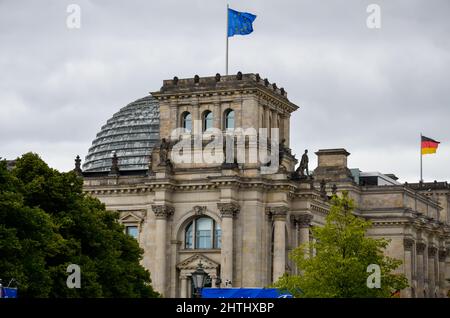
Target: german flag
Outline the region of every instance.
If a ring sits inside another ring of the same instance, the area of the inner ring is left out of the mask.
[[[436,151],[440,142],[434,140],[430,138],[423,136],[421,136],[421,151],[422,155],[427,154],[432,154],[436,153]]]

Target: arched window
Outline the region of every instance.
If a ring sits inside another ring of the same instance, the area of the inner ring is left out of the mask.
[[[192,129],[192,115],[188,112],[184,112],[182,116],[182,128],[184,128],[186,132],[190,132]]]
[[[185,232],[185,249],[217,249],[221,248],[221,229],[219,224],[215,222],[212,218],[208,217],[200,217],[191,221],[187,226]]]
[[[213,115],[211,111],[205,111],[203,114],[203,131],[205,131],[213,127]]]
[[[231,109],[229,109],[225,111],[224,115],[224,125],[225,129],[234,129],[235,127],[235,112]]]

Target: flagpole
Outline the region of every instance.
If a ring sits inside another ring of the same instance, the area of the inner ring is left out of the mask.
[[[228,75],[228,51],[229,43],[228,34],[229,16],[229,6],[227,3],[226,18],[227,16],[226,31],[226,75]]]
[[[423,169],[422,156],[423,158],[422,149],[422,132],[420,135],[420,149],[419,147],[420,151],[420,182],[423,182]]]

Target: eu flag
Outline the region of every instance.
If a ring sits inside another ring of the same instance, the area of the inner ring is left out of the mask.
[[[235,35],[245,35],[249,34],[253,32],[253,28],[252,23],[256,19],[256,15],[244,12],[239,12],[228,8],[228,37],[231,37]]]

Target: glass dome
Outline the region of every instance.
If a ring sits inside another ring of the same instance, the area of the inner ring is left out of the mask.
[[[83,166],[83,172],[106,172],[111,169],[113,153],[116,152],[118,158],[119,170],[123,171],[148,170],[149,157],[152,149],[159,142],[159,106],[157,101],[150,95],[129,104],[113,115],[101,129],[90,147]]]

